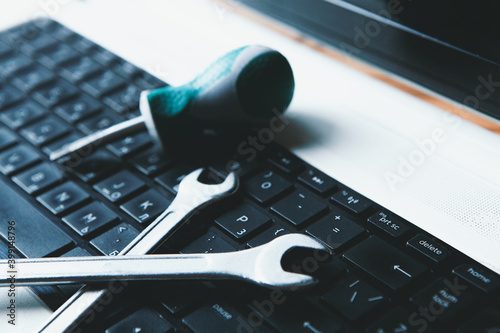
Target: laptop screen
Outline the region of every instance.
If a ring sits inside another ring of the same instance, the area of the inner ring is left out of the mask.
[[[401,76],[440,94],[492,117],[500,120],[500,21],[496,17],[500,11],[500,2],[481,0],[477,1],[441,0],[345,0],[238,0],[252,7],[338,49],[346,54],[362,59]]]

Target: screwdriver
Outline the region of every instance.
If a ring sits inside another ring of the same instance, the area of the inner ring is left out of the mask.
[[[250,45],[231,51],[217,60],[193,80],[185,85],[175,87],[169,86],[141,92],[139,104],[141,115],[89,135],[68,144],[50,154],[50,160],[54,161],[85,150],[87,155],[93,147],[118,139],[146,128],[154,140],[164,147],[171,136],[166,135],[169,131],[178,130],[179,127],[201,122],[214,123],[225,126],[262,124],[271,119],[276,112],[283,113],[291,102],[295,84],[292,70],[286,58],[277,51],[261,45]]]

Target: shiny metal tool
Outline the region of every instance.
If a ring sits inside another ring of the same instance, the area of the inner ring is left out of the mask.
[[[205,254],[185,254],[103,257],[50,258],[28,259],[18,259],[15,264],[20,273],[16,276],[16,285],[23,286],[56,284],[105,282],[115,280],[193,280],[206,279],[241,280],[251,282],[263,286],[276,288],[295,289],[313,284],[316,279],[307,275],[289,272],[283,269],[281,263],[283,256],[290,250],[297,247],[318,250],[328,251],[326,247],[312,237],[297,233],[284,235],[279,237],[268,243],[254,248],[234,252]],[[9,278],[0,278],[0,287],[7,286],[11,283]],[[8,260],[0,260],[0,271],[8,267]]]
[[[236,192],[238,185],[238,179],[234,173],[230,173],[222,183],[213,185],[201,183],[198,179],[204,169],[198,169],[187,175],[180,183],[177,195],[169,207],[128,245],[118,255],[144,255],[152,252],[156,249],[182,225],[194,212],[211,203]],[[106,289],[87,286],[78,291],[57,310],[41,328],[39,332],[50,332],[57,333],[73,331],[99,304],[110,292]]]
[[[151,136],[165,148],[169,144],[179,144],[177,134],[182,134],[189,126],[213,124],[220,126],[232,126],[244,124],[262,124],[286,110],[292,99],[294,90],[294,79],[292,70],[287,60],[281,53],[263,46],[251,45],[232,51],[220,58],[191,82],[178,87],[169,86],[141,92],[139,108],[142,115],[75,141],[50,154],[50,160],[56,160],[84,150],[88,150],[100,144],[112,141],[142,129],[147,128]]]

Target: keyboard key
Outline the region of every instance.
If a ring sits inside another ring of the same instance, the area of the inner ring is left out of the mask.
[[[42,150],[45,154],[49,155],[53,152],[74,141],[81,138],[83,136],[82,135],[76,132],[72,132],[67,135],[43,147],[42,146]]]
[[[128,171],[123,170],[94,185],[94,189],[102,195],[112,202],[116,202],[124,200],[131,195],[137,192],[145,187],[145,183],[139,178]]]
[[[251,328],[261,326],[263,320],[280,332],[295,332],[314,333],[312,332],[336,333],[342,331],[342,327],[331,314],[326,312],[304,300],[292,300],[287,298],[283,292],[277,290],[264,293],[264,298],[260,298],[249,303],[254,315],[248,315],[246,323]]]
[[[8,57],[4,60],[0,60],[0,77],[8,78],[9,77],[33,64],[33,61],[28,57],[22,54],[17,54],[13,57]]]
[[[42,52],[42,56],[38,59],[41,63],[49,68],[54,69],[59,66],[67,62],[76,59],[82,55],[77,51],[66,44],[61,43],[49,49]]]
[[[37,52],[50,47],[56,44],[58,40],[56,40],[47,34],[41,32],[40,30],[35,33],[31,32],[25,35],[23,40],[19,47],[21,51],[29,55],[32,55]]]
[[[0,150],[3,150],[14,145],[17,141],[17,137],[12,132],[5,128],[0,128]]]
[[[326,205],[311,194],[305,191],[297,191],[273,205],[270,209],[279,215],[295,226],[300,227],[314,220],[329,210]]]
[[[92,78],[85,82],[81,85],[82,89],[92,96],[98,98],[102,97],[104,95],[125,85],[126,81],[122,78],[116,74],[108,70],[95,77]]]
[[[10,175],[34,164],[40,160],[39,154],[32,148],[25,144],[21,144],[0,153],[0,171],[5,175]]]
[[[220,178],[225,179],[230,172],[234,172],[241,180],[261,168],[261,164],[254,162],[250,163],[245,160],[241,160],[237,158],[230,158],[226,159],[221,159],[212,164],[212,169]]]
[[[411,239],[407,242],[407,246],[414,249],[418,252],[422,254],[427,258],[437,263],[439,263],[446,259],[448,255],[448,250],[441,244],[424,235],[420,234]]]
[[[106,147],[116,155],[120,157],[127,157],[131,155],[140,151],[144,151],[144,149],[151,144],[151,139],[150,135],[146,132],[141,132],[132,134],[125,137],[108,145]]]
[[[372,236],[345,253],[343,257],[377,279],[384,284],[393,290],[399,290],[420,277],[427,271],[427,268],[400,250],[385,242],[376,236]]]
[[[15,89],[6,87],[5,86],[1,87],[0,85],[0,110],[1,110],[9,106],[22,100],[24,98],[23,97],[22,93]]]
[[[189,282],[182,284],[177,282],[174,288],[163,289],[158,291],[160,294],[161,304],[171,313],[175,315],[188,311],[189,309],[197,306],[199,302],[204,301],[209,291],[206,287],[200,284],[195,285]]]
[[[333,289],[332,289],[322,296],[321,299],[333,307],[344,316],[350,320],[354,321],[359,319],[375,309],[386,301],[386,297],[380,292],[362,280],[361,280],[355,276],[350,276],[336,284]]]
[[[73,38],[77,35],[76,34],[70,30],[58,24],[56,24],[51,27],[50,31],[50,35],[55,38],[61,41],[66,41],[69,39]],[[63,44],[61,45],[65,45],[67,44]]]
[[[0,56],[1,56],[5,55],[11,51],[11,48],[9,46],[2,42],[0,42]]]
[[[2,200],[0,200],[0,220],[4,222],[0,224],[0,234],[6,239],[8,239],[8,221],[15,221],[15,230],[16,238],[14,244],[17,250],[27,257],[32,258],[44,257],[68,245],[72,242],[70,238],[43,215],[34,208],[33,204],[12,190],[5,180],[0,179],[2,191]]]
[[[235,238],[238,239],[242,239],[248,237],[267,224],[271,222],[271,219],[248,204],[243,204],[233,209],[216,218],[215,222]]]
[[[226,241],[219,236],[212,232],[209,233],[196,240],[182,250],[181,253],[210,253],[233,252],[237,250]]]
[[[127,332],[136,333],[140,332],[149,333],[166,333],[173,332],[173,327],[165,320],[155,312],[148,308],[141,308],[105,331],[107,333],[118,333]]]
[[[91,198],[90,197],[89,194],[84,191],[79,187],[75,184],[71,182],[67,182],[37,197],[37,200],[45,206],[49,210],[54,214],[57,215],[65,213],[74,208],[84,203]]]
[[[39,146],[44,145],[61,137],[70,132],[71,128],[67,124],[53,116],[48,116],[40,121],[21,130],[19,133],[35,146]]]
[[[51,84],[44,88],[36,91],[33,95],[33,98],[45,107],[50,108],[72,97],[78,93],[77,89],[73,86],[68,84],[63,81],[58,81],[55,83]]]
[[[280,236],[291,233],[292,232],[287,229],[283,228],[279,226],[274,226],[268,230],[265,231],[261,234],[248,241],[247,244],[248,247],[254,247],[265,244],[271,241]]]
[[[135,86],[129,85],[128,87],[110,95],[103,98],[103,102],[112,109],[120,114],[124,114],[138,108],[140,96],[142,90]]]
[[[95,62],[91,58],[83,57],[75,61],[72,61],[68,63],[63,65],[60,72],[61,76],[72,83],[76,83],[89,77],[101,71],[103,67]]]
[[[121,61],[113,67],[113,71],[117,73],[129,81],[131,81],[134,77],[140,73],[140,69],[133,65],[125,61]]]
[[[87,54],[92,50],[96,49],[97,47],[95,44],[88,40],[83,37],[78,36],[74,36],[74,37],[69,39],[68,41],[71,45],[71,46],[77,50],[82,53]]]
[[[113,212],[102,204],[97,202],[93,202],[64,217],[62,220],[81,236],[85,236],[98,230],[118,220],[118,216]]]
[[[244,316],[226,302],[219,302],[207,304],[185,317],[182,321],[193,333],[201,333],[209,331],[212,332],[238,332],[238,330],[246,333],[249,329],[242,329],[242,325],[247,323],[245,315]],[[251,332],[257,333],[260,332],[260,327],[256,328],[251,327]]]
[[[488,309],[483,310],[458,328],[457,333],[468,333],[472,332],[479,333],[496,333],[500,332],[500,310],[491,308],[486,308]]]
[[[119,58],[115,55],[106,49],[99,48],[93,52],[92,56],[96,61],[105,66],[108,67],[114,62],[118,61]]]
[[[87,135],[97,131],[105,129],[123,121],[117,115],[108,111],[105,111],[91,117],[77,124],[78,128]]]
[[[167,209],[170,204],[172,200],[168,199],[163,195],[159,194],[157,191],[150,189],[124,204],[119,207],[123,210],[133,218],[140,223],[150,223],[163,212]]]
[[[285,194],[285,193],[293,188],[291,183],[275,173],[275,172],[267,170],[249,179],[245,184],[245,189],[254,199],[263,204],[266,204],[274,200],[281,195]]]
[[[355,213],[361,213],[367,210],[371,206],[371,202],[357,193],[351,190],[343,189],[338,192],[331,197],[332,201],[339,204],[344,207]]]
[[[181,164],[173,168],[162,174],[155,179],[159,184],[175,195],[177,193],[179,184],[186,175],[195,170],[193,166],[185,164]]]
[[[399,218],[391,214],[389,214],[383,211],[379,211],[368,219],[368,222],[376,226],[385,232],[393,237],[399,237],[403,235],[410,230],[408,226]]]
[[[130,160],[135,166],[139,171],[148,176],[152,175],[164,169],[168,166],[172,164],[173,158],[165,154],[164,150],[157,146],[155,146],[138,155],[134,157]]]
[[[484,292],[489,293],[495,292],[500,289],[500,278],[492,273],[485,270],[474,265],[463,264],[457,267],[453,270],[453,274],[461,278]]]
[[[138,231],[127,224],[123,223],[115,227],[94,239],[90,243],[98,250],[105,255],[113,256],[117,255],[132,241],[139,235]]]
[[[65,164],[73,169],[75,173],[82,181],[91,183],[96,181],[122,166],[123,162],[119,159],[111,154],[103,150],[97,150],[97,151],[84,158],[75,158],[74,161],[71,157]]]
[[[288,174],[294,174],[300,171],[305,167],[302,161],[290,153],[279,149],[270,149],[265,152],[269,155],[268,160],[270,163],[277,167],[281,170]]]
[[[162,87],[166,85],[164,82],[159,79],[148,73],[143,72],[138,75],[133,81],[133,83],[143,90],[147,90]]]
[[[43,108],[38,104],[28,101],[18,106],[11,108],[0,114],[0,118],[3,123],[12,129],[17,129],[23,126],[35,121],[39,119],[47,113],[47,110]]]
[[[95,100],[85,95],[78,96],[78,98],[61,105],[54,110],[55,113],[68,122],[73,124],[81,120],[97,113],[101,110],[101,105]]]
[[[336,250],[344,246],[353,240],[365,233],[365,229],[348,218],[343,213],[335,212],[326,217],[307,228],[306,233],[320,240],[329,246],[334,250]]]
[[[24,72],[16,75],[12,81],[13,85],[22,91],[26,93],[31,91],[44,85],[51,81],[53,81],[56,77],[52,72],[42,67],[38,67],[33,68],[29,68]]]
[[[414,296],[410,300],[418,306],[426,310],[419,313],[421,314],[416,318],[422,318],[421,313],[425,312],[429,315],[430,310],[433,320],[448,321],[458,316],[469,308],[474,304],[476,298],[468,289],[469,285],[463,283],[456,277],[452,280],[441,278],[437,280],[420,291]]]
[[[299,175],[298,180],[312,189],[316,191],[321,194],[326,194],[332,191],[336,187],[336,183],[333,179],[322,173],[316,170],[311,168],[307,168],[306,170]]]
[[[393,332],[410,333],[417,333],[420,331],[417,329],[418,325],[413,324],[409,324],[412,314],[407,310],[403,308],[397,308],[384,316],[374,324],[370,326],[367,330],[368,333],[383,333],[388,332],[395,333]]]
[[[28,170],[23,172],[12,178],[13,181],[25,191],[30,194],[34,194],[44,190],[53,185],[62,181],[63,177],[61,172],[54,166],[47,163],[42,163]]]

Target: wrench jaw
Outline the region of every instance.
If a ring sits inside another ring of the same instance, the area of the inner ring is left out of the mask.
[[[252,278],[256,283],[266,287],[295,290],[315,284],[318,280],[313,277],[305,274],[295,273],[284,270],[281,263],[284,255],[293,248],[303,248],[321,251],[325,251],[331,254],[331,251],[322,244],[311,237],[301,234],[288,234],[279,237],[267,244],[254,248],[256,256],[254,264]]]

